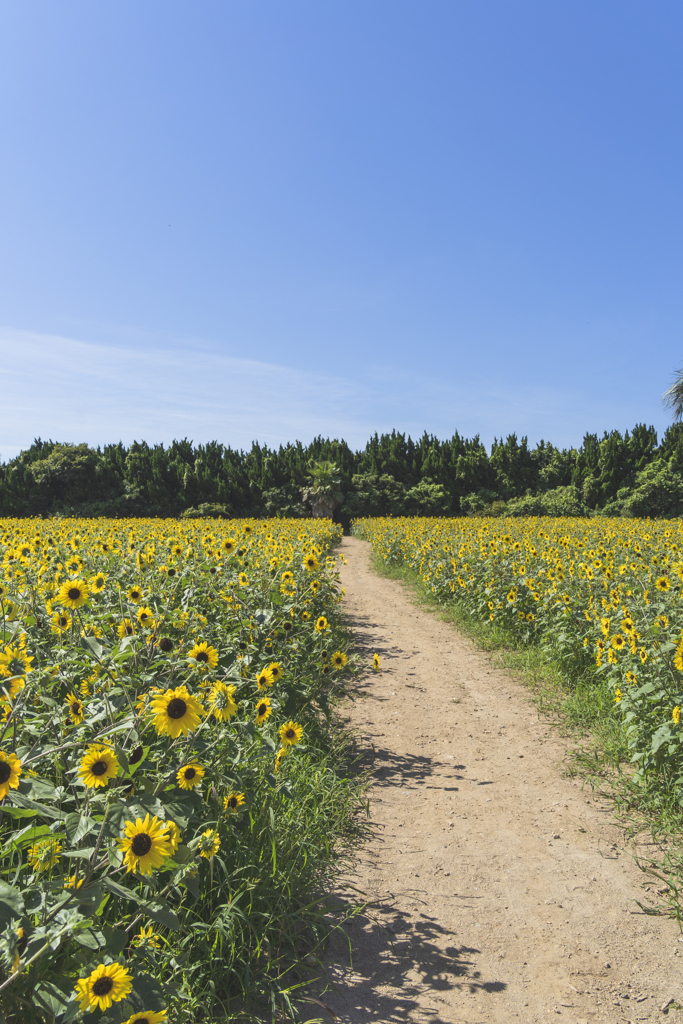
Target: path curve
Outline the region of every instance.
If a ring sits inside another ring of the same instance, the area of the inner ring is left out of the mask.
[[[527,692],[449,624],[414,605],[405,586],[370,573],[368,543],[346,537],[341,547],[349,562],[342,570],[346,614],[367,664],[376,650],[383,661],[379,676],[369,671],[359,687],[367,693],[348,708],[349,725],[362,736],[373,778],[369,796],[376,836],[359,855],[355,883],[374,900],[374,908],[350,931],[354,961],[332,972],[338,990],[322,997],[343,1024],[414,1022],[484,1024],[517,1020],[529,1024],[549,1020],[614,1022],[683,1019],[670,1000],[683,1000],[681,934],[675,921],[643,915],[633,900],[643,898],[643,876],[627,853],[607,803],[595,802],[580,783],[562,777],[562,760],[568,745],[547,720],[539,719]]]

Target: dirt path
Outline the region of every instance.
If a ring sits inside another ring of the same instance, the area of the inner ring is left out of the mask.
[[[369,572],[369,545],[346,537],[342,548],[349,561],[343,572],[347,613],[361,651],[370,659],[375,650],[381,655],[383,671],[362,681],[367,695],[349,707],[349,722],[362,735],[373,777],[370,799],[376,837],[359,857],[356,883],[376,902],[357,929],[351,929],[353,964],[335,973],[339,992],[323,996],[343,1024],[404,1021],[449,1024],[518,1021],[614,1022],[683,1019],[669,1001],[683,999],[683,941],[676,922],[643,915],[633,901],[643,897],[643,877],[624,848],[608,806],[598,802],[576,782],[563,778],[561,764],[567,745],[549,722],[539,719],[527,693],[448,624],[414,606],[405,587]]]

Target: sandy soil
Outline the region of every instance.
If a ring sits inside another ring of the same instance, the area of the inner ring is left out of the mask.
[[[446,1024],[522,1021],[614,1022],[683,1019],[671,1001],[683,1001],[683,939],[675,921],[643,914],[633,900],[644,898],[644,878],[625,847],[608,805],[593,799],[580,783],[563,777],[563,759],[569,744],[549,721],[538,718],[527,691],[447,623],[413,605],[408,589],[370,573],[368,544],[345,537],[342,549],[349,561],[342,574],[346,592],[346,609],[361,654],[382,656],[382,672],[361,681],[366,694],[348,707],[349,723],[362,737],[373,778],[369,796],[376,837],[358,856],[356,883],[374,902],[359,924],[350,928],[354,961],[332,972],[337,989],[321,997],[344,1024],[404,1021]]]

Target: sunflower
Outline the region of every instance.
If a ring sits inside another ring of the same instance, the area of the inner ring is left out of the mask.
[[[127,592],[127,596],[129,600],[133,603],[138,603],[142,600],[143,594],[142,589],[136,586],[132,586]]]
[[[314,553],[310,553],[305,557],[303,562],[304,568],[308,571],[313,571],[319,567],[319,562]]]
[[[611,643],[612,647],[616,650],[622,650],[625,646],[626,643],[624,638],[620,633],[611,638]]]
[[[181,830],[175,822],[167,819],[166,823],[168,831],[168,839],[172,855],[178,848],[182,835]]]
[[[155,624],[154,613],[152,609],[146,606],[140,608],[136,614],[136,618],[142,628],[154,628]]]
[[[626,678],[630,685],[635,685],[637,682],[637,677],[631,670],[626,673]]]
[[[282,679],[284,675],[284,669],[282,664],[278,662],[271,662],[267,667],[267,669],[272,675],[274,681],[278,681]]]
[[[78,980],[75,984],[75,988],[81,1011],[88,1012],[98,1009],[102,1011],[109,1009],[113,1003],[123,1000],[130,992],[132,988],[132,977],[128,970],[117,963],[101,964],[86,978]]]
[[[229,813],[237,813],[239,809],[245,802],[245,793],[232,791],[226,796],[224,798],[223,802],[224,810]]]
[[[224,540],[221,546],[222,550],[227,554],[232,554],[236,547],[236,540],[230,537]]]
[[[236,685],[228,685],[219,681],[214,684],[209,694],[210,713],[221,722],[229,719],[236,715],[238,710],[238,704],[234,701],[234,696],[236,689]]]
[[[283,583],[292,583],[294,580],[294,576],[292,572],[288,570],[282,573],[281,579]]]
[[[172,854],[168,834],[168,825],[148,813],[144,820],[137,818],[135,822],[127,821],[124,827],[124,834],[119,843],[119,849],[124,855],[124,862],[128,872],[136,871],[143,875],[152,874],[152,870],[161,867],[166,859]]]
[[[90,593],[89,589],[85,582],[80,580],[66,581],[59,590],[56,598],[57,602],[66,607],[72,609],[76,609],[82,606],[86,603]]]
[[[683,672],[683,638],[681,640],[676,648],[674,658],[674,666],[679,672]],[[643,660],[641,651],[641,661]]]
[[[135,635],[136,631],[136,627],[130,618],[125,618],[117,625],[117,635],[122,639],[126,637]]]
[[[211,646],[205,641],[194,646],[189,652],[188,657],[195,660],[202,671],[215,668],[218,663],[219,657],[217,649]]]
[[[56,865],[59,860],[62,849],[61,843],[55,838],[50,838],[35,844],[29,848],[28,855],[29,865],[38,873],[46,871]]]
[[[0,677],[7,678],[22,677],[29,672],[33,670],[31,664],[34,659],[26,654],[24,647],[20,643],[17,647],[5,646],[4,650],[0,656]]]
[[[241,586],[248,586],[249,582],[247,575],[243,572],[238,575],[238,581]]]
[[[656,589],[661,592],[665,592],[669,590],[671,586],[669,579],[665,576],[661,576],[656,580],[655,585]]]
[[[672,713],[672,718],[675,725],[679,725],[680,717],[681,710],[679,706],[675,706]]]
[[[373,669],[376,673],[380,671],[380,657],[378,653],[373,654]]]
[[[4,799],[7,795],[10,789],[18,789],[19,777],[22,773],[21,762],[14,753],[6,754],[0,750],[0,800]]]
[[[337,651],[332,654],[330,661],[334,669],[339,670],[343,669],[347,663],[347,655],[340,651]]]
[[[263,668],[257,674],[256,679],[259,690],[263,690],[273,685],[274,679],[272,671],[268,668]]]
[[[151,712],[154,716],[153,723],[157,732],[161,734],[167,734],[175,739],[180,735],[186,735],[198,727],[202,713],[202,707],[199,701],[191,695],[185,686],[180,686],[173,689],[168,689],[151,702]]]
[[[277,753],[274,765],[274,771],[275,773],[279,772],[283,760],[288,752],[288,748],[284,745]]]
[[[303,621],[309,621],[311,617],[310,613],[307,611],[303,611],[301,617]]]
[[[139,933],[130,944],[138,948],[143,947],[154,949],[160,948],[161,944],[161,938],[154,932],[153,925],[150,924],[146,930],[144,926],[140,927]]]
[[[622,693],[621,691],[618,687],[615,691],[615,702],[618,703],[620,702],[622,698]]]
[[[256,724],[261,725],[271,715],[272,711],[270,699],[267,697],[263,697],[258,701],[256,709]]]
[[[643,664],[647,661],[648,655],[645,649],[641,647],[639,654],[640,659]]]
[[[279,735],[284,746],[293,746],[297,744],[301,741],[303,734],[303,729],[301,725],[290,720],[279,728]]]
[[[59,635],[69,629],[72,624],[72,619],[67,613],[62,611],[53,614],[50,619],[50,626],[52,632]]]
[[[106,582],[106,576],[102,573],[98,573],[89,579],[88,583],[91,593],[98,593],[103,590]]]
[[[200,856],[209,859],[215,855],[220,847],[220,839],[217,831],[213,829],[208,829],[200,835],[198,847],[200,852]]]
[[[65,701],[69,714],[73,723],[77,725],[84,721],[83,705],[80,699],[72,692],[67,695]]]
[[[328,628],[328,622],[325,616],[320,616],[316,621],[314,628],[316,632],[324,633]]]
[[[668,628],[668,619],[666,615],[663,614],[656,617],[654,621],[655,625],[662,629]]]
[[[201,784],[202,779],[205,773],[205,769],[198,764],[193,763],[182,767],[176,775],[180,788],[188,791]]]
[[[90,745],[81,761],[78,773],[84,785],[89,788],[105,787],[109,780],[117,775],[119,770],[119,762],[113,751],[108,747],[100,745]]]
[[[508,592],[507,596],[507,600],[509,603],[513,603],[516,601],[517,597],[516,590],[512,589]]]

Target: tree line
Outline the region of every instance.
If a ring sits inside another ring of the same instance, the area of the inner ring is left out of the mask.
[[[342,440],[315,438],[308,446],[298,442],[274,448],[254,442],[247,452],[215,442],[197,446],[185,438],[165,446],[137,442],[100,447],[35,439],[31,447],[0,467],[0,514],[6,516],[63,515],[96,516],[159,516],[196,515],[305,517],[311,515],[311,486],[314,467],[324,462],[335,463],[340,499],[333,516],[347,526],[352,518],[371,515],[613,515],[667,517],[683,515],[683,423],[673,423],[659,442],[655,427],[640,424],[625,433],[586,434],[580,447],[560,449],[542,440],[532,448],[524,436],[495,439],[489,452],[478,436],[468,440],[457,433],[445,441],[425,433],[417,440],[396,431],[371,437],[363,449],[355,452]]]

